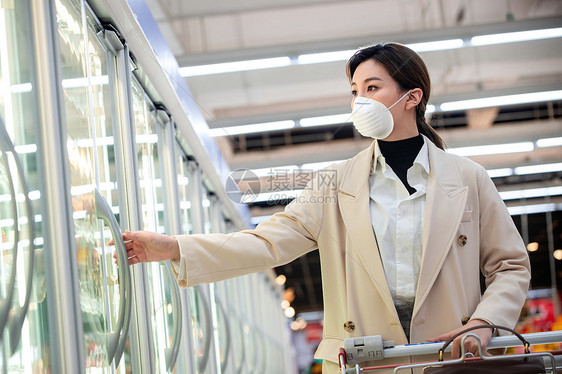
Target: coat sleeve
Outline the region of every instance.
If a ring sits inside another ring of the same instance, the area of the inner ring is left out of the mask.
[[[317,238],[321,228],[323,212],[323,197],[320,191],[312,189],[314,178],[300,196],[286,206],[284,211],[273,215],[271,219],[261,223],[254,229],[228,234],[205,234],[183,235],[176,236],[180,246],[181,260],[172,261],[172,268],[180,287],[188,287],[203,283],[210,283],[268,269],[285,264],[308,252],[317,248]]]
[[[480,302],[472,316],[472,319],[480,318],[496,324],[513,328],[518,320],[520,312],[526,298],[531,275],[528,255],[524,244],[503,201],[485,170],[482,167],[479,192],[480,250],[480,267],[486,282],[486,289]]]

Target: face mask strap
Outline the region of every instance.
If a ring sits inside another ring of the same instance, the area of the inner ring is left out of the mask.
[[[393,107],[398,103],[412,91],[412,89],[411,89],[408,91],[401,97],[392,105],[389,107],[388,108],[389,110]]]

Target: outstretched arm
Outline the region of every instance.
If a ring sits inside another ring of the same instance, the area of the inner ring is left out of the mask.
[[[173,237],[166,235],[153,232],[143,231],[139,231],[131,232],[127,230],[122,235],[127,250],[127,254],[129,261],[129,265],[133,265],[138,263],[145,262],[173,260],[180,260],[180,252],[177,240]],[[113,239],[107,244],[114,245]],[[114,253],[114,259],[117,255]]]

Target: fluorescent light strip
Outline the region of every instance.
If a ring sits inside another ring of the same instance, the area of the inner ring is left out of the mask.
[[[548,196],[561,195],[562,193],[562,186],[557,186],[553,187],[546,187],[530,189],[519,190],[509,191],[504,191],[498,192],[503,200],[507,200],[527,198],[532,198]]]
[[[330,125],[337,124],[348,123],[352,122],[351,113],[344,113],[346,114],[341,114],[324,116],[304,118],[299,121],[301,127],[308,127]]]
[[[318,53],[299,55],[296,61],[300,64],[326,63],[329,62],[344,61],[349,59],[357,50],[346,50],[344,51],[339,51]],[[425,52],[460,48],[464,46],[464,43],[462,39],[449,39],[451,40],[446,40],[406,44],[406,46],[417,52]]]
[[[540,204],[528,205],[508,207],[508,212],[512,215],[533,214],[538,213],[542,213],[555,211],[562,210],[562,204],[558,203],[550,203],[548,204]]]
[[[509,168],[501,168],[499,169],[495,169],[487,170],[487,172],[491,179],[492,178],[496,178],[509,176],[513,175],[513,169]]]
[[[461,48],[464,46],[464,41],[461,39],[450,39],[448,40],[426,42],[406,44],[406,46],[419,53],[422,52],[436,51],[452,49]]]
[[[209,135],[213,137],[223,136],[227,136],[262,132],[282,130],[289,129],[295,127],[295,121],[291,120],[280,121],[254,124],[234,126],[215,128],[209,130]]]
[[[480,46],[494,44],[508,43],[542,39],[560,37],[562,36],[562,28],[553,28],[549,29],[533,30],[498,34],[481,35],[472,37],[469,42],[465,42],[461,39],[453,39],[405,44],[410,48],[419,53],[434,51],[454,49],[470,46]],[[195,66],[183,67],[179,68],[180,75],[184,77],[253,70],[287,66],[292,64],[291,57],[286,57],[241,61]],[[326,62],[347,61],[357,50],[345,50],[339,51],[305,54],[297,56],[296,63],[301,64],[328,63]]]
[[[551,164],[532,165],[517,167],[513,170],[516,175],[524,175],[529,174],[542,173],[562,171],[562,163],[553,163]]]
[[[291,65],[291,58],[286,56],[284,57],[280,57],[263,59],[249,60],[214,64],[183,67],[179,68],[179,72],[181,76],[186,77],[234,72],[282,67]]]
[[[287,174],[291,174],[299,171],[299,167],[296,165],[289,165],[285,166],[281,166],[264,168],[254,169],[249,170],[258,177],[271,177],[275,178],[277,176],[282,176]]]
[[[554,138],[545,138],[537,140],[536,145],[541,148],[546,147],[558,146],[562,145],[562,137],[556,137]]]
[[[524,31],[505,33],[484,35],[472,37],[470,40],[470,44],[474,46],[479,46],[499,44],[509,43],[543,39],[561,37],[562,35],[562,28],[552,28],[548,29],[544,29]]]
[[[338,51],[330,52],[316,53],[300,55],[297,58],[297,62],[300,64],[307,64],[322,63],[340,61],[345,61],[349,59],[357,50],[346,50],[344,51]]]
[[[314,171],[322,169],[331,165],[343,162],[344,160],[335,160],[333,161],[311,163],[303,164],[301,168],[303,170],[312,170]]]
[[[518,143],[512,143],[489,145],[454,148],[448,149],[448,152],[458,155],[465,156],[472,156],[487,155],[502,154],[511,153],[528,152],[534,150],[534,144],[531,142],[522,142]]]
[[[558,100],[562,100],[562,90],[556,90],[550,91],[529,93],[483,98],[448,102],[440,104],[439,108],[442,111],[447,111],[464,110],[478,108],[492,107],[496,106],[509,105],[547,101]]]

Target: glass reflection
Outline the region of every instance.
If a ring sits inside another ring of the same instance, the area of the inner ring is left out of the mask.
[[[139,179],[141,194],[143,229],[162,233],[166,232],[164,212],[164,192],[162,178],[163,167],[159,153],[158,132],[162,124],[156,113],[155,108],[136,79],[133,83],[133,102],[136,133],[137,153],[139,169]],[[163,263],[150,263],[147,272],[150,290],[151,316],[153,331],[153,336],[156,354],[156,363],[157,371],[163,373],[167,372],[166,352],[172,343],[173,320],[172,287],[178,286],[171,283],[165,267]],[[172,373],[176,370],[174,362]]]
[[[0,115],[9,139],[4,139],[15,146],[20,166],[16,165],[14,153],[0,153],[0,238],[0,247],[2,251],[0,258],[0,299],[6,300],[11,295],[11,304],[5,304],[4,311],[14,316],[25,311],[26,302],[30,302],[22,325],[13,318],[9,318],[6,323],[14,327],[15,334],[8,334],[7,329],[2,332],[4,336],[1,343],[0,368],[3,372],[30,372],[34,370],[50,370],[49,348],[48,343],[49,329],[46,311],[46,289],[43,256],[36,253],[43,251],[42,223],[39,200],[41,188],[39,174],[37,168],[37,99],[32,83],[34,63],[29,1],[17,1],[0,5]],[[34,242],[36,251],[34,272],[30,272],[32,248],[30,232],[36,236]],[[29,202],[36,216],[29,216],[26,206]],[[33,192],[26,196],[24,190],[24,182]],[[28,286],[32,286],[30,295],[27,290]],[[13,270],[16,274],[15,278],[11,275]],[[31,283],[27,276],[32,276]]]
[[[113,237],[108,229],[98,219],[95,207],[94,189],[99,189],[116,215],[120,214],[116,188],[116,172],[113,135],[113,129],[116,125],[111,103],[116,100],[114,91],[108,83],[108,61],[115,62],[115,57],[109,53],[97,35],[99,27],[95,18],[80,0],[57,0],[56,7],[62,66],[62,84],[65,100],[65,115],[67,127],[67,149],[70,168],[71,190],[80,287],[80,298],[85,342],[86,362],[86,372],[107,373],[112,371],[114,357],[108,355],[108,333],[113,331],[117,322],[120,301],[119,282],[124,281],[118,278],[117,268],[112,259],[114,248],[104,245]],[[120,371],[125,371],[126,360],[121,360]]]

